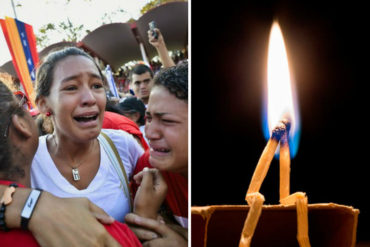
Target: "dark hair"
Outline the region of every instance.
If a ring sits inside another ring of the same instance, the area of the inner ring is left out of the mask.
[[[151,69],[151,68],[144,64],[139,64],[135,65],[132,69],[130,73],[130,79],[132,83],[132,75],[135,74],[140,75],[145,73],[148,72],[150,73],[151,78],[153,78],[153,74],[154,75],[152,70]]]
[[[8,129],[11,124],[11,119],[14,114],[18,115],[23,116],[25,113],[22,108],[18,103],[15,98],[13,94],[7,86],[0,80],[0,117],[1,115],[0,122],[0,172],[9,179],[8,175],[14,173],[12,165],[12,147],[10,139],[6,133]]]
[[[178,65],[171,67],[162,69],[158,72],[154,78],[154,87],[159,85],[163,86],[168,89],[170,93],[174,94],[177,98],[181,100],[188,101],[188,64],[186,61],[178,64]]]
[[[112,112],[116,113],[121,114],[121,112],[119,108],[118,107],[117,103],[111,100],[107,97],[106,102],[105,112],[106,111]]]
[[[127,96],[129,97],[125,97],[118,105],[119,109],[121,110],[122,114],[129,113],[133,113],[137,112],[141,115],[140,116],[137,122],[140,124],[138,125],[145,125],[145,113],[146,109],[145,105],[142,100],[132,96]]]
[[[78,48],[74,47],[68,47],[63,49],[52,52],[46,57],[37,70],[36,77],[37,86],[36,89],[36,98],[39,98],[41,96],[47,96],[50,94],[50,90],[53,79],[53,74],[56,64],[60,61],[70,56],[83,56],[91,60],[95,64],[104,83],[106,82],[105,78],[102,73],[100,69],[93,59],[89,54],[82,50]]]

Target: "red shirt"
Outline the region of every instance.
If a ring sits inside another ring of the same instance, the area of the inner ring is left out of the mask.
[[[138,137],[145,151],[149,148],[149,147],[144,138],[142,133],[136,123],[130,119],[120,114],[107,111],[105,111],[104,116],[102,128],[109,129],[118,129],[123,130],[129,133]]]
[[[39,246],[36,240],[33,236],[31,232],[19,229],[11,229],[9,232],[0,231],[0,247],[23,247],[25,246],[30,247],[37,247]],[[109,225],[103,225],[106,229],[116,240],[121,246],[127,246],[138,247],[142,246],[140,242],[132,231],[128,227],[126,224],[121,223],[117,221],[113,221],[115,222]],[[7,185],[11,184],[13,182],[0,180],[0,184]],[[18,183],[19,187],[25,187],[19,184]]]
[[[165,203],[172,212],[176,219],[182,226],[187,228],[188,212],[188,180],[181,175],[177,173],[162,171],[162,174],[167,184],[168,188],[167,194],[166,196]],[[134,175],[138,173],[146,167],[152,168],[149,162],[149,150],[147,150],[138,160],[134,171]],[[132,183],[132,188],[135,194],[138,187],[135,183]]]

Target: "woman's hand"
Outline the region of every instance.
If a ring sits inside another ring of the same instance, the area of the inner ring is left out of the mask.
[[[134,178],[135,182],[140,185],[136,193],[134,201],[134,213],[141,216],[153,219],[157,218],[158,211],[166,196],[167,190],[167,185],[164,179],[159,170],[155,169],[144,168],[141,172],[135,175]]]
[[[177,232],[172,229],[168,226],[162,221],[141,217],[135,214],[131,213],[126,215],[125,219],[126,223],[130,224],[130,227],[134,232],[139,239],[143,242],[143,246],[157,247],[167,247],[174,246],[179,247],[188,246],[187,241]],[[131,227],[133,225],[134,225],[140,228]]]
[[[152,30],[148,30],[148,40],[150,44],[156,48],[158,48],[165,45],[163,36],[158,28],[155,28],[154,30],[158,35],[158,37],[156,38],[154,37],[153,32]]]

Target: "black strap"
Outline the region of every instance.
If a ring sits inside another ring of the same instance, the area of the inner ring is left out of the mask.
[[[29,221],[31,218],[37,203],[42,193],[42,190],[40,189],[33,189],[28,197],[26,201],[23,209],[21,215],[21,228],[25,230],[28,230],[28,225]],[[39,193],[35,193],[35,191],[39,191]]]

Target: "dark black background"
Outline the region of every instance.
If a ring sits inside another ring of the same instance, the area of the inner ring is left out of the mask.
[[[370,179],[368,171],[370,150],[369,123],[369,112],[370,40],[370,13],[366,5],[356,3],[307,1],[247,1],[243,2],[225,1],[213,1],[201,6],[198,1],[192,1],[191,18],[191,82],[192,147],[191,172],[191,205],[231,204],[245,204],[244,197],[257,162],[266,143],[262,131],[262,86],[266,79],[267,49],[270,29],[273,20],[278,19],[285,39],[290,66],[296,82],[302,126],[301,139],[298,152],[291,165],[291,192],[302,191],[306,192],[310,203],[334,202],[340,204],[350,205],[360,210],[357,240],[370,240],[370,205],[369,198]],[[266,197],[266,204],[278,204],[279,182],[278,162],[274,160],[260,191]]]

